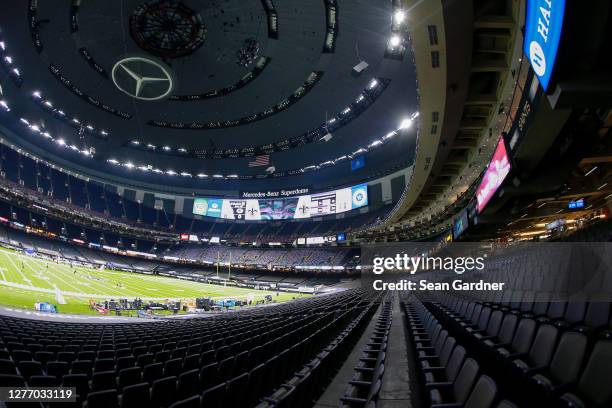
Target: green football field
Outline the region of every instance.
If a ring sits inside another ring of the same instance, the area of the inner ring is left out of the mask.
[[[200,283],[165,277],[82,267],[48,261],[0,248],[0,304],[23,309],[33,310],[35,302],[48,302],[57,305],[60,313],[99,314],[90,308],[89,301],[139,297],[146,301],[150,300],[163,301],[167,299],[193,299],[197,297],[211,297],[215,299],[246,299],[248,295],[253,295],[255,300],[260,300],[269,293],[275,301],[280,302],[307,295],[292,293],[265,291]],[[58,291],[66,304],[58,304],[57,297]]]

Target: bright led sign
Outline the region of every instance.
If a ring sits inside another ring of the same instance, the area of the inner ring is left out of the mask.
[[[504,139],[501,137],[481,182],[476,192],[477,204],[477,210],[480,213],[494,195],[509,173],[511,168],[506,149]]]
[[[578,200],[569,202],[568,207],[570,209],[580,209],[584,208],[584,199],[580,199]]]
[[[562,32],[566,4],[566,0],[527,0],[526,21],[524,43],[524,53],[528,58],[535,73],[538,78],[540,83],[545,91],[547,90],[549,85],[554,68]]]
[[[194,199],[193,213],[197,215],[233,220],[245,220],[249,221],[268,220],[301,219],[342,213],[368,205],[368,197],[367,184],[358,185],[328,192],[277,199],[234,199],[198,198]]]

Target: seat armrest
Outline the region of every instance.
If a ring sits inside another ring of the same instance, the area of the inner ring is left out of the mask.
[[[488,336],[477,336],[477,339],[480,341],[484,341],[489,340],[495,338],[495,336],[490,335]],[[474,333],[477,334],[479,333]]]
[[[425,355],[423,356],[418,356],[419,361],[420,360],[437,359],[440,357],[437,355]]]
[[[434,382],[432,383],[428,383],[424,385],[428,388],[447,388],[452,386],[454,384],[450,382]]]
[[[512,353],[514,354],[503,355],[501,356],[505,359],[508,359],[513,360],[522,358],[527,356],[527,353]]]
[[[365,404],[367,400],[366,399],[350,397],[342,397],[339,399],[343,402],[346,402],[356,404],[365,405]]]
[[[371,386],[372,384],[372,382],[370,381],[352,380],[348,382],[350,383],[349,384],[360,387],[361,386]]]
[[[437,366],[435,367],[427,367],[421,368],[421,371],[426,372],[435,372],[442,371],[446,369],[446,367]]]
[[[548,367],[545,366],[536,366],[538,367],[534,367],[527,369],[529,370],[524,371],[525,374],[529,374],[530,375],[539,373],[543,371]]]

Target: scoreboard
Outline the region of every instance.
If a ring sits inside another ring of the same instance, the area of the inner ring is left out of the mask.
[[[276,220],[301,219],[342,213],[368,205],[368,196],[367,185],[366,183],[328,192],[294,197],[274,199],[232,199],[210,198],[195,198],[193,208],[193,214],[215,218],[234,220]]]

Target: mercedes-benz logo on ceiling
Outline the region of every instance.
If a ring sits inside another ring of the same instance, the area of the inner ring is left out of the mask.
[[[170,95],[174,88],[175,81],[171,70],[164,64],[153,59],[139,56],[132,56],[120,60],[113,66],[112,73],[112,79],[116,87],[124,93],[134,98],[142,100],[151,101],[163,99]]]

